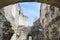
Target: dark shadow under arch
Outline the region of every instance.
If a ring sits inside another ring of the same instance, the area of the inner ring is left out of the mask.
[[[60,8],[60,1],[58,0],[53,1],[55,0],[48,0],[50,1],[46,0],[3,0],[5,1],[1,0],[0,3],[0,9],[8,5],[13,4],[20,2],[38,2],[45,3],[50,5],[55,6]]]
[[[29,40],[30,35],[32,38],[32,40],[33,40],[33,36],[30,34],[27,35],[27,40]]]

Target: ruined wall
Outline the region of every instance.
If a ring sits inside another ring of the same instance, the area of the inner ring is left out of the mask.
[[[28,17],[24,15],[22,14],[24,13],[20,13],[19,16],[19,23],[18,32],[17,30],[18,36],[19,38],[16,40],[26,40],[26,37],[30,29],[29,30],[28,23]]]
[[[14,31],[15,32],[11,38],[11,40],[19,40],[17,39],[21,40],[19,39],[20,35],[19,35],[21,30],[20,29],[21,25],[24,29],[24,27],[28,27],[28,18],[21,13],[21,9],[19,7],[18,2],[17,4],[13,4],[5,7],[2,9],[4,10],[6,19],[11,23],[12,27],[12,28]],[[24,37],[26,36],[21,34],[21,38],[23,37],[26,38]],[[22,30],[24,30],[23,28]],[[24,34],[26,34],[25,32]],[[19,28],[19,26],[20,26],[20,27]],[[26,31],[26,30],[25,29],[25,31]],[[22,31],[22,33],[23,33],[23,32]]]
[[[43,32],[44,34],[43,27],[40,23],[40,18],[38,19],[34,22],[32,27],[31,30],[33,38],[33,40],[44,40],[44,36]]]
[[[20,12],[18,4],[11,4],[13,5],[9,5],[3,8],[5,13],[5,17],[6,17],[8,21],[10,21],[14,29],[15,30],[18,26],[19,14],[19,10]]]
[[[28,28],[25,28],[25,27],[28,27],[28,18],[22,14],[21,14],[21,9],[19,8],[19,4],[17,3],[17,4],[12,4],[12,5],[9,5],[1,9],[0,12],[2,12],[0,14],[1,16],[0,18],[1,20],[0,20],[0,24],[1,24],[0,26],[1,26],[0,32],[1,32],[0,35],[1,35],[1,40],[3,39],[3,40],[18,40],[19,39],[20,40],[19,38],[20,38],[20,35],[21,35],[21,38],[23,38],[23,37],[26,38],[25,35],[27,33]],[[21,26],[23,26],[23,29],[22,30],[24,30],[25,33],[24,33],[24,35],[22,34],[22,35],[20,34],[20,31],[21,31],[21,33],[23,33],[22,31],[19,29]],[[11,33],[10,33],[10,29],[13,29],[14,30],[14,34],[13,35],[11,35]],[[9,26],[6,26],[6,25],[9,25],[9,23],[7,23],[5,26],[4,24],[8,21],[8,22],[10,22],[11,25],[11,27],[9,28]],[[4,34],[2,30],[4,30]],[[2,14],[1,14],[2,13]],[[21,14],[21,15],[20,14]],[[5,22],[5,23],[4,23]],[[3,25],[4,25],[4,26]],[[20,27],[19,27],[20,26]],[[27,30],[26,30],[27,29]],[[8,31],[9,30],[9,31]],[[19,34],[20,34],[20,35]],[[12,37],[11,37],[12,36]],[[18,37],[19,36],[19,37]]]
[[[12,27],[12,28],[14,31],[15,32],[11,38],[11,40],[17,40],[17,35],[16,37],[17,33],[17,29],[19,20],[19,12],[20,10],[18,4],[19,3],[15,4],[14,4],[6,6],[7,7],[2,8],[4,12],[4,15],[9,22],[11,23]]]
[[[3,9],[0,9],[0,40],[10,40],[12,35],[13,35],[13,30],[11,28],[12,26],[8,20],[6,19]],[[8,38],[7,39],[7,37],[8,37]]]
[[[41,5],[40,16],[40,20],[42,27],[43,25],[44,31],[45,40],[58,40],[60,35],[60,31],[59,28],[60,30],[59,24],[60,26],[60,17],[59,19],[60,15],[60,9],[56,7],[46,4],[42,3]]]
[[[17,40],[26,40],[27,38],[27,36],[30,31],[30,27],[26,27],[22,26],[23,27],[19,27],[19,31],[20,29],[19,33],[18,38]]]
[[[28,17],[24,15],[22,14],[24,13],[20,13],[19,18],[19,25],[22,26],[28,27]]]
[[[4,11],[3,13],[2,9],[0,9],[0,40],[4,39],[3,38],[3,25],[4,21],[6,21],[4,14],[3,16]]]

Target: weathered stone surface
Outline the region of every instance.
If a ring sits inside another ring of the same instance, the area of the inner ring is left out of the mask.
[[[30,27],[26,27],[22,26],[21,28],[21,25],[19,29],[20,31],[18,33],[19,37],[18,40],[26,40],[27,38],[27,36],[30,31]]]
[[[13,36],[9,39],[9,38],[5,40],[19,40],[21,39],[19,38],[23,39],[26,38],[27,33],[30,32],[27,30],[29,30],[28,25],[28,17],[24,16],[21,12],[20,8],[19,7],[17,2],[17,4],[13,4],[5,7],[3,8],[2,8],[4,12],[5,13],[3,13],[7,20],[11,23],[12,27],[10,27],[14,30],[14,34],[13,35],[10,33],[11,34],[10,36],[6,35],[5,37],[8,37],[6,36],[10,37],[12,35]],[[24,34],[20,34],[20,32],[23,33],[24,31]],[[20,31],[23,30],[23,32]],[[22,29],[21,27],[22,25]],[[19,26],[20,26],[20,27],[19,28]],[[20,28],[21,28],[21,29],[20,30]],[[9,32],[8,33],[9,35]],[[25,36],[25,34],[26,34],[26,35]],[[28,31],[28,32],[27,32],[27,31]],[[24,38],[23,38],[23,37],[24,37]]]
[[[14,4],[7,6],[3,8],[2,8],[4,12],[5,13],[3,13],[6,19],[10,22],[12,27],[11,27],[14,31],[15,33],[12,35],[13,34],[9,32],[7,33],[9,34],[4,37],[7,37],[8,36],[10,39],[9,38],[5,40],[8,40],[17,40],[16,33],[17,29],[19,22],[18,24],[19,20],[19,12],[20,10],[18,4],[16,4],[12,5]],[[8,35],[11,34],[9,36]],[[12,31],[12,30],[11,29],[11,31]],[[11,36],[13,37],[11,37],[10,36]],[[14,38],[14,36],[15,36],[15,37]]]
[[[18,4],[13,4],[8,6],[7,6],[3,8],[3,10],[5,14],[6,19],[9,21],[10,21],[10,22],[13,27],[12,27],[14,31],[17,29],[19,22],[18,24],[19,20],[19,12],[20,10]]]
[[[3,24],[3,32],[2,30],[3,34],[3,39],[1,40],[10,40],[14,32],[11,28],[13,26],[9,23],[11,22],[5,21]]]
[[[60,26],[60,12],[59,8],[49,5],[45,4],[41,4],[41,14],[40,21],[41,23],[44,28],[44,32],[45,40],[58,40],[60,37],[60,31],[59,28],[60,30],[59,24]],[[48,15],[45,14],[48,12]],[[46,8],[47,8],[47,9],[46,10]],[[43,19],[44,19],[44,20],[43,21]],[[43,23],[44,23],[44,24],[43,25]]]
[[[6,19],[4,15],[3,16],[3,12],[1,8],[0,10],[0,40],[4,39],[3,38],[3,24],[5,20],[6,22]]]
[[[31,26],[31,30],[28,35],[27,39],[29,40],[29,36],[33,37],[32,38],[32,40],[44,40],[44,34],[42,33],[44,33],[42,25],[40,23],[40,18],[38,19],[34,22],[32,28]]]
[[[12,26],[9,21],[7,21],[6,17],[5,17],[5,14],[4,12],[3,9],[0,9],[0,40],[10,40],[11,37],[13,35],[14,32],[13,32],[13,30],[11,29]],[[6,38],[7,36],[8,38]],[[10,35],[10,36],[9,36]],[[8,36],[9,36],[9,37]]]
[[[28,17],[24,15],[22,14],[24,13],[20,13],[19,16],[19,25],[22,26],[28,27]]]

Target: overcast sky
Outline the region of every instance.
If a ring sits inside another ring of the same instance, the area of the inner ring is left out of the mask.
[[[38,19],[40,15],[40,3],[34,2],[25,2],[23,3],[19,3],[19,4],[24,15],[28,17],[28,22],[29,26],[32,26],[34,21]]]

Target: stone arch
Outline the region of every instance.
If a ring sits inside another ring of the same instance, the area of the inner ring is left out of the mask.
[[[33,36],[30,34],[27,35],[27,40],[29,40],[29,37],[32,37],[32,40],[33,40]]]
[[[13,4],[20,2],[39,2],[49,4],[60,8],[60,2],[59,4],[60,1],[56,0],[55,1],[53,0],[48,0],[50,1],[46,0],[3,0],[5,1],[1,0],[0,3],[0,8],[1,8],[8,5]],[[54,2],[54,3],[53,4],[53,2]]]

